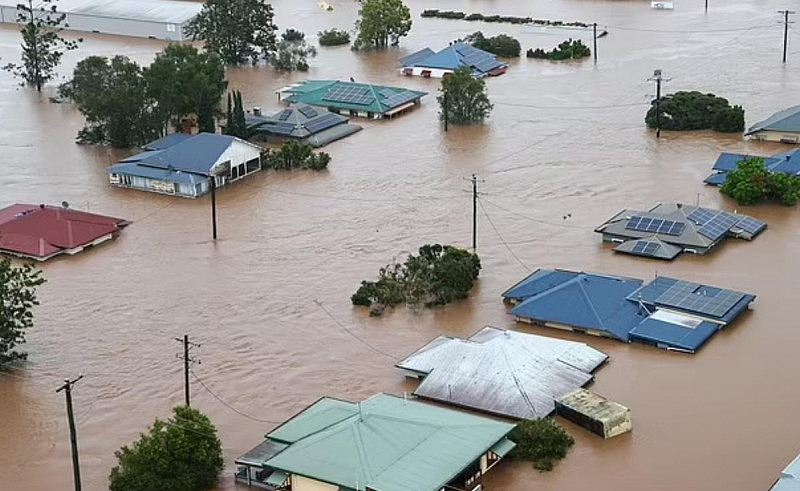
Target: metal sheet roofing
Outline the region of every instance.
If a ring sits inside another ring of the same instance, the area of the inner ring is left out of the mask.
[[[776,113],[766,119],[755,124],[748,129],[745,135],[749,135],[766,130],[784,132],[800,132],[800,105],[796,105]]]
[[[627,241],[614,248],[614,252],[619,252],[665,260],[672,260],[683,251],[681,248],[664,242],[655,235],[648,238],[640,239],[635,239]]]
[[[124,160],[119,163],[111,166],[107,169],[107,173],[120,174],[184,184],[195,184],[204,180],[202,177],[192,174],[176,170],[153,167],[136,163],[137,161],[131,162],[128,160]]]
[[[592,372],[607,359],[607,355],[585,344],[499,329],[494,327],[486,327],[468,339],[439,337],[395,365],[413,373],[425,374],[425,379],[413,394],[426,398],[514,418],[529,419],[547,417],[555,408],[554,400],[593,380]]]
[[[399,60],[403,67],[418,67],[435,69],[454,70],[463,66],[470,67],[476,76],[484,76],[499,68],[508,67],[506,63],[498,61],[494,55],[463,42],[457,42],[435,53],[428,48],[412,54]]]
[[[800,491],[800,455],[798,455],[782,472],[779,478],[770,489],[770,491]]]
[[[282,89],[278,92],[289,94],[284,100],[291,103],[300,102],[315,106],[382,114],[386,113],[409,102],[409,100],[392,97],[404,93],[415,96],[411,101],[418,100],[428,93],[400,88],[333,80],[307,80]],[[358,100],[361,102],[345,102],[346,100],[354,101]]]
[[[359,403],[352,403],[324,398],[287,422],[277,430],[279,436],[292,438],[295,442],[264,464],[268,468],[301,475],[350,489],[374,489],[382,491],[438,491],[488,450],[506,437],[515,425],[384,394],[379,394]],[[274,431],[267,438],[276,437]]]
[[[759,158],[764,159],[765,168],[769,171],[796,175],[800,174],[800,153],[797,148],[789,151],[780,153],[769,157],[722,152],[717,159],[712,169],[717,172],[707,177],[704,181],[707,184],[720,186],[724,184],[727,178],[727,173],[736,170],[740,161],[750,158]]]
[[[266,116],[246,115],[246,121],[248,129],[255,133],[275,134],[299,139],[303,139],[340,125],[346,125],[349,120],[346,116],[335,114],[325,110],[318,110],[307,104],[299,103],[281,111]],[[346,134],[351,134],[361,128],[359,127]]]
[[[103,17],[176,24],[180,25],[194,18],[202,10],[202,4],[188,1],[158,0],[59,0],[57,4],[57,11],[63,13],[71,13]],[[0,6],[15,8],[18,2],[11,0],[0,0]],[[49,9],[51,4],[39,0],[34,2],[35,8],[45,8]]]

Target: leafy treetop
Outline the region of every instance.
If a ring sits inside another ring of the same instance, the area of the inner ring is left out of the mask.
[[[696,130],[711,129],[722,132],[742,132],[744,128],[744,111],[741,106],[731,106],[726,99],[710,94],[705,94],[695,91],[683,91],[662,97],[660,100],[654,100],[651,107],[647,112],[645,120],[648,127],[654,128],[659,124],[664,130]]]
[[[0,365],[18,360],[25,360],[27,355],[14,349],[20,344],[25,343],[25,331],[33,326],[33,307],[39,304],[36,294],[37,287],[44,283],[45,279],[41,275],[41,271],[36,269],[31,265],[14,266],[9,259],[0,257]]]
[[[440,119],[447,119],[448,123],[455,124],[469,124],[482,123],[489,115],[493,107],[489,100],[486,89],[485,82],[481,79],[473,78],[470,67],[459,67],[453,73],[442,80],[441,93],[437,98],[441,108]]]
[[[800,199],[800,177],[782,173],[774,173],[765,168],[764,158],[750,158],[739,162],[736,170],[727,173],[726,180],[720,190],[724,194],[733,198],[741,205],[747,205],[765,201],[778,201],[787,206],[795,205]]]
[[[400,0],[359,0],[361,4],[359,12],[359,18],[356,22],[357,38],[354,44],[354,49],[384,49],[389,46],[395,46],[399,44],[400,38],[407,35],[411,28],[412,22],[409,8]]]
[[[542,472],[552,470],[555,461],[562,459],[567,455],[569,449],[574,443],[574,439],[564,430],[550,419],[545,418],[533,420],[525,420],[518,424],[509,437],[518,445],[512,450],[511,457],[523,460],[533,461],[536,469]]]

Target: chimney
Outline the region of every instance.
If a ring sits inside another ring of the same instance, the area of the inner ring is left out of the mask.
[[[253,107],[252,111],[254,116],[261,116],[261,108],[259,107]]]

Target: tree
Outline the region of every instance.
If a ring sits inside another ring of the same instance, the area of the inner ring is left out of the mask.
[[[36,294],[36,288],[46,281],[41,275],[41,271],[36,269],[31,265],[13,266],[10,260],[6,258],[0,258],[0,365],[18,360],[23,360],[27,358],[26,354],[15,349],[19,345],[25,343],[25,331],[33,326],[33,307],[39,304]]]
[[[76,103],[80,112],[85,116],[86,124],[78,135],[78,143],[86,143],[109,144],[114,147],[125,148],[139,146],[160,136],[162,127],[160,114],[155,101],[147,95],[146,84],[140,67],[125,56],[117,55],[109,61],[106,57],[92,56],[79,62],[74,70],[72,79],[59,87],[59,95]]]
[[[216,129],[214,114],[214,104],[207,92],[201,92],[200,97],[199,106],[197,111],[198,123],[198,131],[200,132],[215,133]]]
[[[139,439],[130,446],[124,446],[114,454],[119,462],[111,471],[109,478],[111,491],[198,491],[215,487],[224,465],[221,443],[217,436],[217,430],[208,417],[196,409],[185,406],[178,406],[173,409],[173,417],[166,421],[156,419],[147,434],[141,434]]]
[[[76,41],[63,39],[59,33],[63,30],[66,14],[57,13],[56,0],[40,0],[34,8],[34,0],[27,0],[17,5],[17,22],[24,25],[21,29],[22,37],[22,64],[8,63],[3,69],[22,79],[24,84],[36,87],[37,91],[41,92],[43,85],[54,78],[55,68],[59,65],[64,52],[77,49],[80,38]]]
[[[488,38],[486,38],[480,30],[466,37],[466,40],[471,43],[474,47],[502,57],[510,58],[519,57],[521,50],[521,46],[518,40],[510,36],[503,34]]]
[[[440,119],[447,118],[448,123],[457,124],[467,124],[482,123],[489,115],[493,107],[489,100],[484,81],[473,77],[470,67],[458,67],[453,74],[442,79],[441,95],[437,97],[441,107]]]
[[[433,244],[420,247],[417,256],[409,255],[404,264],[392,264],[380,269],[377,282],[363,281],[358,289],[351,297],[351,302],[355,305],[371,307],[371,315],[380,315],[386,306],[393,306],[403,303],[428,307],[443,305],[458,300],[466,298],[481,269],[480,259],[477,255],[463,249],[448,245]]]
[[[315,57],[317,54],[316,48],[306,43],[304,33],[289,28],[282,36],[282,40],[278,45],[276,53],[270,59],[271,63],[275,69],[287,71],[307,71],[309,67],[307,60],[310,57]]]
[[[333,28],[327,30],[318,32],[318,41],[321,46],[335,46],[349,44],[350,42],[350,34],[346,31]]]
[[[240,65],[249,61],[254,65],[261,59],[268,59],[276,47],[276,34],[277,28],[274,24],[272,6],[262,0],[207,0],[200,13],[189,24],[187,31],[194,40],[203,40],[207,50],[218,53],[227,65]]]
[[[165,129],[170,123],[177,128],[184,117],[195,114],[199,116],[200,103],[210,104],[211,114],[217,106],[225,87],[225,67],[218,55],[213,52],[200,52],[191,44],[169,44],[164,50],[157,54],[151,65],[143,70],[144,79],[147,86],[147,95],[156,101]]]
[[[760,158],[750,158],[739,162],[736,170],[727,173],[726,180],[720,190],[724,194],[735,199],[738,204],[745,205],[753,204],[763,201],[776,200],[787,206],[795,205],[800,199],[800,177],[783,173],[774,173],[766,169],[764,159]]]
[[[574,439],[549,418],[531,420],[524,420],[515,427],[510,436],[511,440],[515,442],[516,446],[512,451],[511,456],[516,459],[533,461],[536,469],[542,472],[552,470],[555,461],[562,459],[567,455],[569,449],[574,443]]]
[[[234,95],[235,104],[234,107],[233,114],[235,125],[237,132],[236,136],[243,139],[248,137],[247,124],[246,125],[245,113],[243,107],[241,92],[237,90]]]
[[[534,58],[556,60],[563,60],[576,59],[590,56],[591,52],[590,48],[583,44],[581,40],[572,40],[571,38],[561,43],[555,48],[548,52],[540,48],[535,50],[529,49],[527,53],[527,58]]]
[[[277,151],[271,151],[263,161],[264,168],[269,168],[277,170],[306,169],[320,171],[326,168],[331,159],[328,153],[322,152],[315,154],[310,144],[294,141],[288,141]]]
[[[355,24],[358,34],[354,45],[354,49],[384,49],[390,45],[395,46],[399,44],[400,38],[407,35],[411,28],[412,24],[409,8],[400,0],[359,0],[361,4],[359,12],[359,19]]]
[[[744,128],[744,111],[741,106],[731,106],[726,99],[710,94],[705,94],[695,91],[682,91],[663,97],[659,100],[653,100],[651,106],[646,115],[645,120],[648,127],[653,128],[660,124],[661,129],[672,130],[694,130],[711,129],[722,132],[742,132]]]
[[[226,120],[226,124],[223,133],[227,135],[231,135],[232,131],[236,131],[235,124],[233,116],[233,109],[232,96],[231,92],[227,92],[227,103]]]

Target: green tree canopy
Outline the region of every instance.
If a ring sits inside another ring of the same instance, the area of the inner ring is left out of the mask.
[[[141,68],[134,62],[123,56],[118,55],[110,60],[99,56],[91,56],[79,62],[74,70],[72,80],[58,87],[60,96],[70,100],[77,104],[80,111],[86,119],[86,124],[78,135],[78,142],[85,143],[109,144],[114,147],[125,148],[141,145],[161,135],[162,121],[155,101],[147,95],[146,84]]]
[[[307,71],[309,67],[307,60],[316,56],[317,52],[315,47],[311,46],[306,42],[304,33],[292,29],[288,29],[282,36],[282,40],[278,44],[277,49],[275,54],[271,56],[270,62],[276,70],[289,71]]]
[[[711,129],[721,132],[742,132],[744,128],[744,111],[741,106],[731,106],[726,99],[710,94],[705,94],[695,91],[682,91],[662,97],[660,101],[654,100],[646,115],[645,121],[649,128],[656,128],[659,123],[664,130],[696,130]]]
[[[778,201],[785,205],[790,206],[796,204],[800,199],[800,177],[781,173],[770,172],[765,166],[764,159],[760,158],[750,158],[739,162],[736,170],[727,173],[726,180],[720,190],[724,194],[733,198],[741,205],[747,205],[765,201]]]
[[[571,38],[566,41],[564,41],[551,51],[546,51],[540,48],[527,50],[527,58],[534,58],[556,60],[562,60],[577,59],[587,57],[591,55],[591,50],[579,40],[572,40]]]
[[[263,163],[264,168],[269,168],[277,170],[307,169],[320,171],[326,168],[331,159],[328,153],[323,152],[314,153],[311,145],[302,142],[294,141],[287,141],[278,151],[270,151]]]
[[[466,38],[474,47],[502,57],[510,58],[519,57],[521,52],[521,46],[518,40],[506,34],[502,34],[492,37],[486,38],[481,31],[477,31]]]
[[[399,44],[400,38],[406,36],[411,29],[412,23],[409,8],[400,0],[359,0],[361,4],[359,12],[359,18],[356,22],[356,29],[358,33],[354,46],[357,49],[382,49]]]
[[[17,22],[22,25],[22,64],[9,63],[5,65],[3,69],[22,79],[25,84],[35,87],[40,93],[44,84],[54,78],[55,68],[59,65],[64,52],[77,49],[79,41],[66,40],[58,34],[63,30],[66,14],[57,13],[56,0],[42,0],[34,7],[34,0],[25,0],[25,2],[17,4]]]
[[[181,119],[189,115],[199,114],[200,103],[211,104],[212,111],[216,108],[225,89],[225,67],[218,55],[213,52],[200,52],[191,44],[170,44],[164,50],[157,54],[152,64],[143,70],[148,96],[157,103],[158,112],[162,115],[165,127],[171,122],[175,127],[179,126]]]
[[[458,67],[453,74],[445,77],[442,81],[440,93],[436,100],[440,103],[440,119],[446,118],[449,124],[469,124],[482,123],[489,115],[493,107],[489,100],[484,80],[473,78],[470,67]]]
[[[25,360],[27,355],[14,349],[25,342],[25,331],[33,326],[33,307],[39,304],[36,294],[36,288],[45,282],[41,275],[41,271],[36,269],[31,265],[14,266],[9,259],[0,257],[0,365],[18,360]]]
[[[536,469],[540,471],[547,471],[552,470],[554,462],[564,458],[574,443],[574,439],[552,420],[547,418],[532,420],[525,420],[519,423],[509,436],[517,445],[512,451],[511,457],[519,459],[533,461]]]
[[[174,407],[172,417],[166,421],[156,419],[147,434],[141,434],[139,439],[129,447],[125,446],[115,453],[119,464],[111,470],[109,478],[109,487],[111,491],[199,491],[212,488],[217,485],[218,477],[224,466],[221,443],[217,436],[217,430],[208,417],[196,409],[184,406]]]
[[[218,53],[224,62],[229,65],[239,65],[248,62],[255,64],[261,59],[268,59],[276,47],[276,27],[273,22],[273,10],[271,5],[261,0],[208,0],[203,6],[202,11],[189,25],[187,31],[195,40],[203,40],[207,50]]]
[[[351,40],[350,35],[347,31],[332,28],[327,30],[318,32],[318,38],[320,46],[335,46],[349,44]]]

